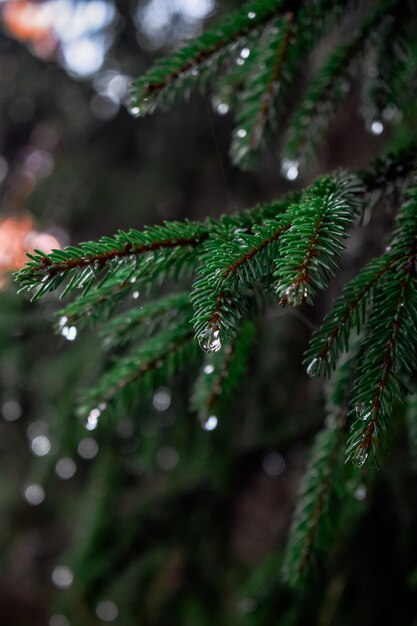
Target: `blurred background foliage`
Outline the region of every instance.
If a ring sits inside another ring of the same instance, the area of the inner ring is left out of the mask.
[[[252,353],[247,380],[213,428],[203,428],[187,406],[188,376],[179,377],[172,388],[161,387],[133,413],[121,411],[117,419],[84,425],[75,416],[77,390],[87,387],[102,367],[103,354],[94,332],[72,328],[57,336],[51,329],[60,306],[53,294],[34,305],[16,294],[8,273],[23,264],[25,250],[37,247],[44,250],[167,219],[199,218],[237,210],[301,186],[318,173],[342,165],[361,167],[385,145],[405,139],[384,128],[367,129],[356,114],[356,85],[337,117],[313,171],[285,172],[276,152],[265,155],[253,173],[243,173],[230,166],[227,155],[231,126],[228,112],[204,95],[164,113],[138,121],[129,106],[129,84],[158,56],[175,48],[183,38],[197,35],[208,20],[240,3],[209,0],[57,0],[30,2],[17,0],[0,2],[0,267],[1,275],[0,342],[0,449],[2,468],[0,479],[0,623],[18,626],[86,626],[110,622],[121,625],[172,626],[302,624],[415,623],[416,577],[409,579],[409,570],[416,566],[416,531],[415,472],[406,469],[401,433],[384,470],[368,478],[373,492],[356,482],[350,486],[356,503],[350,514],[363,516],[358,526],[346,520],[327,568],[327,580],[296,598],[280,584],[281,554],[309,441],[323,419],[321,382],[307,377],[300,363],[308,338],[342,284],[363,262],[382,249],[389,215],[382,209],[366,236],[351,233],[343,270],[314,308],[303,306],[300,312],[265,310],[256,351]]]

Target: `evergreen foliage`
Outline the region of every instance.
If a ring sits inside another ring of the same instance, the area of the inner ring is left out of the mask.
[[[319,291],[325,290],[338,269],[350,227],[365,229],[368,221],[384,202],[396,217],[390,242],[383,253],[373,258],[347,284],[311,340],[305,356],[308,375],[328,377],[328,414],[324,427],[315,438],[287,546],[284,567],[285,580],[294,587],[307,583],[316,559],[328,550],[350,493],[349,482],[370,457],[376,457],[392,435],[395,409],[410,391],[415,394],[417,332],[417,191],[415,112],[410,104],[417,93],[417,74],[411,52],[417,32],[416,3],[397,0],[357,3],[320,0],[260,0],[243,5],[232,15],[151,68],[133,84],[132,111],[142,115],[170,106],[197,86],[218,80],[219,71],[230,72],[236,122],[231,145],[232,161],[245,169],[258,165],[262,148],[273,145],[286,132],[282,153],[297,171],[302,161],[313,156],[357,73],[358,64],[363,64],[362,112],[368,126],[403,115],[405,128],[413,128],[407,152],[395,149],[362,171],[338,170],[318,178],[301,191],[236,214],[200,222],[167,222],[162,225],[130,231],[45,254],[36,251],[17,277],[21,289],[33,292],[33,299],[57,290],[62,298],[75,293],[75,299],[63,308],[58,328],[96,322],[105,347],[114,351],[114,358],[97,384],[87,391],[79,412],[88,423],[116,406],[119,399],[130,404],[191,364],[200,364],[190,403],[206,430],[214,427],[218,410],[224,411],[247,367],[256,331],[256,319],[265,306],[313,304]],[[312,76],[302,74],[317,45],[325,45],[325,58]],[[134,296],[138,288],[161,295],[137,309]],[[415,395],[406,412],[415,446]],[[334,45],[330,33],[349,33]]]

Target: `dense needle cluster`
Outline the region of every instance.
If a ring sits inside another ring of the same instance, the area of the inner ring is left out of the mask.
[[[117,407],[119,400],[132,402],[140,391],[149,391],[192,363],[200,367],[190,403],[206,429],[215,428],[216,413],[231,399],[245,368],[256,331],[257,314],[265,302],[294,308],[304,303],[313,304],[317,291],[326,289],[330,279],[337,271],[350,225],[364,223],[362,218],[384,202],[395,214],[395,226],[385,251],[350,280],[317,331],[313,333],[304,361],[310,376],[328,376],[328,414],[323,431],[317,435],[290,533],[284,569],[286,580],[295,586],[305,579],[316,556],[327,548],[330,533],[348,495],[346,485],[353,472],[385,446],[395,408],[415,388],[417,333],[417,203],[416,136],[413,132],[407,150],[393,150],[363,171],[339,170],[320,177],[302,191],[218,220],[175,222],[127,232],[45,254],[36,251],[16,277],[22,289],[33,291],[34,299],[59,288],[61,296],[76,293],[75,299],[62,310],[60,324],[79,327],[90,319],[99,323],[99,332],[107,349],[119,349],[100,381],[86,393],[79,411],[86,420]],[[169,106],[198,86],[211,81],[215,101],[232,108],[236,121],[230,149],[232,161],[245,169],[257,164],[260,150],[282,137],[283,165],[295,175],[304,163],[312,160],[338,107],[358,76],[363,82],[361,112],[369,129],[378,133],[383,124],[402,117],[405,130],[412,119],[413,99],[417,96],[416,35],[417,12],[414,2],[391,0],[348,3],[325,0],[259,0],[243,6],[205,34],[159,62],[133,84],[131,109],[141,116]],[[309,77],[296,101],[307,60],[324,40],[319,66]],[[138,309],[133,304],[138,289],[160,293]],[[415,394],[406,415],[415,438]]]

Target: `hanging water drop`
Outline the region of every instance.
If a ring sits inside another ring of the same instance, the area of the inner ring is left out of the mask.
[[[365,409],[365,403],[363,402],[359,402],[355,407],[356,414],[359,418],[361,416]]]
[[[371,125],[371,127],[370,129],[372,134],[374,135],[378,135],[382,134],[384,130],[384,126],[381,121],[377,120],[374,120]]]
[[[308,364],[307,369],[307,374],[312,377],[320,375],[323,361],[321,358],[316,357],[312,359],[312,361]]]
[[[218,329],[210,328],[204,331],[199,338],[199,342],[200,346],[205,352],[209,353],[218,352],[221,348],[221,344],[220,333]]]
[[[363,446],[361,446],[357,451],[353,459],[353,464],[354,462],[355,467],[359,468],[363,467],[368,457],[369,452],[368,451],[367,447]]]
[[[212,431],[216,429],[218,424],[218,420],[217,416],[213,415],[211,415],[201,422],[201,423],[203,430],[208,431]]]
[[[292,181],[296,180],[299,174],[299,161],[290,159],[284,158],[281,163],[281,173],[287,180]]]
[[[219,115],[226,115],[229,111],[229,106],[227,103],[221,102],[217,105],[217,106],[216,110]]]
[[[365,402],[361,402],[357,404],[355,408],[356,414],[358,418],[364,421],[368,421],[371,417],[372,416],[372,412],[371,408],[367,407],[366,403]]]
[[[307,287],[300,283],[298,284],[293,284],[291,285],[281,293],[278,295],[281,295],[281,304],[288,304],[292,306],[297,306],[308,300],[308,291]]]

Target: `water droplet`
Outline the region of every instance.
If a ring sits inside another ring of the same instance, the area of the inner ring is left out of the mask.
[[[359,485],[356,489],[354,493],[354,497],[359,501],[363,501],[366,497],[367,491],[365,486],[363,485]]]
[[[367,447],[363,446],[360,446],[357,451],[354,457],[353,458],[353,462],[356,468],[362,468],[364,465],[368,457],[369,452],[368,451]]]
[[[371,133],[374,135],[378,135],[382,134],[384,130],[384,126],[382,122],[378,120],[374,120],[371,125]]]
[[[199,72],[200,71],[196,68],[193,68],[191,71],[191,75],[196,76],[198,76]]]
[[[249,57],[250,53],[250,49],[246,47],[244,47],[241,51],[240,55],[243,59],[247,59]]]
[[[171,393],[169,389],[165,387],[161,387],[155,391],[153,398],[153,405],[156,410],[161,411],[166,411],[169,407],[171,403]]]
[[[218,329],[210,328],[204,331],[199,339],[199,343],[201,348],[207,353],[211,353],[219,351],[221,348],[221,344],[220,333]]]
[[[312,377],[318,376],[322,373],[321,372],[323,361],[323,359],[316,357],[312,359],[312,361],[308,364],[307,369],[307,374]]]
[[[63,325],[61,329],[61,335],[66,339],[69,341],[73,341],[76,339],[77,335],[77,328],[74,326]]]
[[[266,455],[263,460],[262,465],[264,470],[268,475],[273,476],[279,476],[284,471],[286,464],[284,459],[282,455],[276,452],[271,452]]]
[[[212,415],[205,419],[202,423],[202,428],[206,431],[212,431],[216,429],[218,425],[218,420],[217,416],[213,415]]]
[[[36,506],[42,503],[45,498],[45,492],[41,485],[36,483],[32,483],[25,486],[23,493],[24,497],[29,504],[33,506]]]
[[[372,415],[372,410],[369,406],[370,402],[369,404],[368,402],[368,408],[365,402],[359,402],[355,407],[355,411],[358,418],[362,420],[367,421]]]
[[[128,111],[132,116],[137,118],[138,117],[140,116],[140,107],[135,105],[133,106],[128,107]]]
[[[281,295],[282,304],[288,304],[292,306],[297,306],[305,302],[308,298],[308,288],[301,283],[291,285],[282,293],[278,294]]]
[[[248,12],[248,15],[247,15],[249,19],[255,19],[256,17],[256,12],[252,11]]]
[[[240,612],[244,614],[252,613],[257,609],[258,605],[258,603],[255,598],[249,597],[245,598],[243,598],[240,602],[238,606]]]
[[[229,105],[226,103],[220,102],[222,103],[219,103],[216,109],[217,113],[220,115],[226,115],[229,111]]]
[[[132,294],[132,298],[134,299],[138,299],[140,295],[140,292],[138,291],[134,291]]]
[[[9,422],[15,421],[20,418],[22,412],[22,408],[19,402],[12,399],[8,399],[3,405],[1,409],[3,417],[6,421],[11,421]]]
[[[96,608],[96,613],[99,618],[100,619],[105,622],[109,622],[114,621],[117,617],[119,612],[117,605],[113,601],[109,600],[104,600],[99,602]]]
[[[206,364],[203,369],[204,373],[208,375],[214,372],[215,367],[211,364]]]
[[[238,59],[237,57],[236,63],[237,65],[242,66],[245,62],[245,60],[243,58],[239,57]]]
[[[96,429],[98,424],[98,420],[101,414],[101,410],[98,408],[94,408],[89,413],[85,422],[85,428],[90,431]]]
[[[57,565],[54,569],[51,576],[53,584],[60,589],[68,589],[72,585],[74,578],[73,574],[70,568],[64,565]]]
[[[51,449],[51,442],[49,438],[45,435],[36,435],[31,441],[31,449],[34,455],[40,457],[48,455]]]
[[[292,181],[296,180],[299,174],[299,161],[284,158],[281,163],[281,170],[280,168],[281,173],[287,180]]]
[[[156,458],[158,464],[162,469],[167,471],[175,468],[178,463],[179,459],[179,455],[177,451],[174,447],[170,446],[166,446],[159,449],[157,453]]]
[[[241,128],[236,131],[236,136],[239,138],[245,138],[247,135],[247,133],[246,129]]]
[[[63,457],[56,462],[55,471],[58,477],[63,480],[68,480],[72,478],[75,474],[77,469],[76,463],[72,459],[68,457]]]
[[[52,615],[49,621],[49,626],[70,626],[70,622],[69,621],[64,615],[60,614],[54,614],[56,615]]]
[[[86,437],[81,440],[78,445],[78,453],[80,457],[86,460],[90,460],[94,458],[97,454],[99,449],[98,443],[91,437]]]

